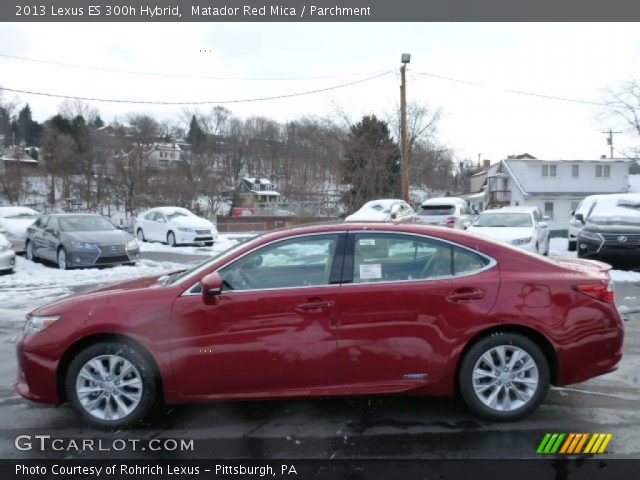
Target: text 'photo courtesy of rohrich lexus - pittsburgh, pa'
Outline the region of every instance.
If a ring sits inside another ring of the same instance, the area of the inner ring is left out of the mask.
[[[163,405],[237,400],[384,394],[438,396],[460,396],[474,414],[492,421],[513,421],[530,414],[543,402],[550,386],[574,384],[615,370],[622,356],[623,324],[614,302],[609,265],[597,261],[572,258],[550,258],[458,229],[397,221],[393,222],[350,222],[296,227],[268,233],[239,244],[190,269],[103,286],[58,300],[32,311],[18,341],[19,375],[15,388],[20,395],[36,402],[70,405],[93,426],[112,428],[131,426]]]

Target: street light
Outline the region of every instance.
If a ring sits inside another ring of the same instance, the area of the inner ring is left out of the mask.
[[[411,54],[405,53],[404,52],[401,56],[401,63],[405,64],[410,63],[411,58]]]
[[[402,65],[400,69],[401,77],[401,84],[400,88],[401,92],[400,104],[401,116],[401,136],[400,140],[401,152],[401,174],[402,196],[404,200],[408,203],[410,202],[409,193],[409,185],[410,181],[409,174],[409,159],[407,131],[406,81],[406,66],[410,61],[411,55],[407,53],[403,53],[401,56],[401,61]]]

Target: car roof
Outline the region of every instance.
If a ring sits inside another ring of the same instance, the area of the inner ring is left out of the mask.
[[[509,207],[504,207],[497,209],[492,209],[486,210],[481,213],[531,213],[535,211],[539,210],[538,207],[532,206],[507,206]]]
[[[104,216],[99,214],[93,213],[50,213],[48,214],[44,214],[41,216],[63,217],[100,217],[105,218]]]
[[[170,212],[181,211],[192,213],[187,209],[182,207],[172,206],[162,206],[160,207],[155,207],[147,210],[141,213],[157,212],[164,213]]]
[[[422,202],[421,206],[438,205],[454,206],[460,204],[467,204],[466,200],[462,198],[458,197],[437,197],[426,200]]]
[[[363,207],[370,207],[374,205],[378,204],[384,207],[389,206],[389,207],[397,203],[405,203],[404,200],[400,199],[379,199],[375,200],[372,200],[364,204]]]
[[[29,207],[17,206],[0,206],[0,217],[7,215],[12,215],[24,213],[31,213],[38,214],[40,213]]]

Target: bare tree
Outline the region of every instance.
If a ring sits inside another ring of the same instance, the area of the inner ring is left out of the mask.
[[[627,133],[632,134],[640,138],[640,81],[635,79],[627,81],[615,90],[608,89],[605,94],[607,107],[601,115],[601,118],[606,121],[613,120],[618,126],[615,128],[622,128]],[[634,147],[634,157],[640,153],[640,146]]]

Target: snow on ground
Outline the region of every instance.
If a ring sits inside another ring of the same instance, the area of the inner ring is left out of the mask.
[[[172,247],[166,244],[155,242],[140,242],[140,252],[162,252],[179,253],[199,255],[215,255],[236,245],[238,242],[252,237],[254,235],[241,234],[243,235],[221,234],[216,242],[211,246],[184,246]]]
[[[550,246],[549,255],[552,256],[576,258],[578,254],[574,251],[572,252],[568,251],[568,242],[567,238],[550,238]],[[610,274],[612,279],[616,282],[623,283],[640,283],[640,272],[620,270],[611,270]]]

